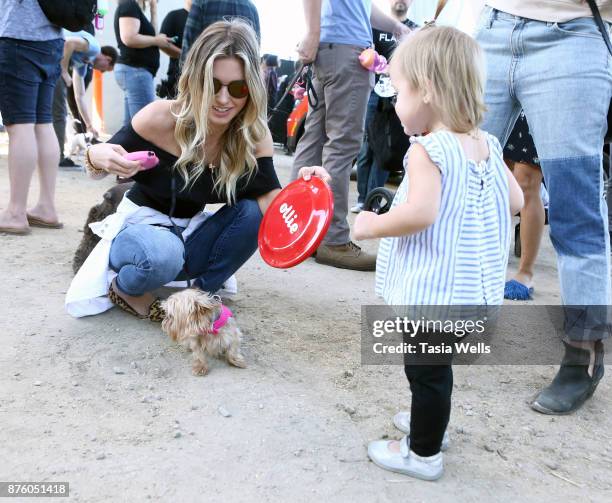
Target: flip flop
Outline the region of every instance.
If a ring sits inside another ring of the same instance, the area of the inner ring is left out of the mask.
[[[28,227],[17,228],[13,227],[0,227],[0,233],[3,233],[15,235],[27,235],[31,233],[31,229]]]
[[[28,214],[27,216],[28,222],[30,226],[35,227],[54,229],[60,229],[64,227],[63,223],[59,222],[50,222],[33,216]]]
[[[532,295],[534,292],[534,287],[528,287],[516,280],[513,279],[506,282],[504,290],[504,299],[523,301],[532,300]]]

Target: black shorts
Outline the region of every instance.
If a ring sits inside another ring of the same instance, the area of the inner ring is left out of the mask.
[[[538,166],[540,163],[533,139],[530,133],[527,119],[522,111],[518,119],[504,149],[504,158],[516,162],[532,164]]]
[[[43,124],[52,122],[52,104],[55,85],[61,73],[60,64],[63,52],[64,40],[60,39],[45,41],[33,41],[5,38],[0,38],[0,111],[4,125],[21,124]]]

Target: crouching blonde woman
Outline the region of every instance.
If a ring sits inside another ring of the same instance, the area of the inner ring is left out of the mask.
[[[176,100],[154,102],[144,108],[107,143],[93,146],[88,150],[88,168],[94,177],[109,174],[133,178],[135,182],[114,215],[97,225],[93,230],[103,238],[74,279],[66,299],[66,307],[75,317],[102,312],[115,304],[134,315],[159,321],[163,316],[159,303],[151,294],[153,290],[177,279],[192,278],[194,286],[209,292],[217,292],[256,250],[258,229],[263,214],[280,188],[273,164],[273,144],[266,122],[266,92],[259,73],[259,53],[255,33],[243,22],[233,20],[215,23],[206,29],[193,45],[185,62]],[[135,151],[153,151],[161,162],[151,170],[141,170],[140,162],[124,160],[123,155]],[[207,218],[203,212],[206,204],[225,203],[223,207]]]

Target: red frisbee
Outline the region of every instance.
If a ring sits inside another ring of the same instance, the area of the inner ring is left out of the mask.
[[[290,268],[302,262],[314,253],[328,230],[333,214],[333,195],[329,186],[320,178],[313,176],[307,181],[301,178],[291,183],[284,188],[271,203],[264,216],[260,226],[258,238],[260,254],[266,263],[277,268]]]

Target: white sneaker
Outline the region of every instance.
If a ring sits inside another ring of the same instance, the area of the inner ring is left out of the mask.
[[[410,435],[410,412],[398,412],[393,418],[393,422],[396,428],[408,436]],[[445,431],[443,437],[441,447],[441,451],[446,451],[450,446],[450,440],[449,436],[448,431]]]
[[[235,296],[237,293],[237,280],[235,275],[231,275],[224,283],[220,289],[217,294],[223,298],[229,298]]]
[[[237,280],[234,274],[229,278],[228,278],[222,286],[216,293],[218,295],[223,299],[227,299],[232,297],[237,294]],[[186,280],[182,280],[178,281],[172,281],[163,286],[170,288],[175,288],[184,289],[186,286]]]
[[[368,456],[377,466],[390,471],[411,476],[419,479],[432,481],[439,479],[442,475],[444,470],[443,465],[443,455],[441,451],[433,456],[427,457],[419,456],[409,449],[406,436],[400,442],[400,453],[395,453],[388,448],[391,441],[384,440],[371,442],[368,446]]]
[[[360,213],[363,209],[364,208],[364,204],[362,203],[356,203],[350,210],[351,212],[356,214]]]

